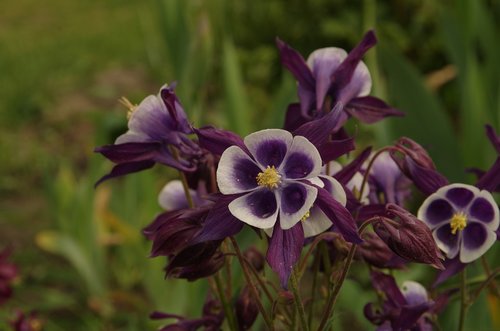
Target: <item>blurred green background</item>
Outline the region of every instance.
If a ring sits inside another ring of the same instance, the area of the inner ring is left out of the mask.
[[[282,69],[274,42],[276,35],[306,56],[315,49],[330,46],[352,49],[368,28],[375,28],[380,42],[365,58],[374,79],[373,94],[384,98],[407,113],[406,119],[389,120],[373,126],[353,124],[362,145],[382,146],[405,134],[429,149],[439,169],[454,181],[473,182],[463,171],[464,167],[488,167],[496,157],[484,134],[484,123],[500,128],[500,26],[500,1],[480,0],[435,1],[431,0],[384,1],[312,0],[264,0],[260,1],[198,0],[85,0],[3,0],[0,13],[0,207],[0,248],[10,244],[14,250],[13,260],[18,264],[22,275],[16,282],[14,299],[0,310],[0,328],[14,310],[37,311],[47,330],[143,330],[157,327],[146,316],[155,309],[198,316],[205,284],[163,279],[163,259],[148,259],[149,245],[139,232],[160,210],[156,200],[161,187],[176,174],[161,167],[120,180],[113,180],[94,190],[93,183],[110,169],[111,164],[92,152],[94,146],[110,143],[126,129],[126,111],[117,101],[122,95],[137,103],[148,94],[156,94],[162,84],[177,81],[177,92],[190,118],[197,126],[213,124],[245,134],[258,129],[281,126],[287,104],[297,100],[295,83],[290,74]],[[373,297],[356,282],[348,282],[341,296],[338,323],[350,322],[353,330],[370,328],[362,317],[362,306]],[[489,312],[499,303],[483,300],[471,308],[471,313],[485,321],[483,330],[493,330]],[[412,269],[401,277],[428,280],[434,273],[426,267]],[[453,308],[442,319],[450,327],[456,323]],[[498,248],[488,256],[493,262],[499,256]]]

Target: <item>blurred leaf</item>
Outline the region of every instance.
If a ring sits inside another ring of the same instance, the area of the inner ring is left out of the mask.
[[[244,136],[249,133],[251,129],[250,114],[250,110],[248,101],[241,72],[241,68],[238,61],[236,50],[232,41],[227,37],[224,42],[223,59],[224,84],[225,113],[228,120],[228,129],[232,130]]]
[[[400,136],[408,136],[427,148],[440,171],[453,181],[463,177],[463,166],[458,147],[451,125],[438,100],[424,85],[424,81],[413,66],[397,51],[382,44],[379,48],[382,70],[387,74],[388,94],[392,105],[405,112],[406,116],[402,118],[389,119],[388,123],[391,128],[394,140]]]
[[[104,284],[97,276],[94,270],[92,262],[78,244],[72,238],[60,233],[53,231],[43,231],[38,233],[35,239],[36,242],[39,247],[51,253],[65,257],[74,267],[79,273],[84,280],[90,292],[94,295],[100,296],[104,295]]]

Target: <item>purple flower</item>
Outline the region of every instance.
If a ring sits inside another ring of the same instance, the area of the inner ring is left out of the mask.
[[[498,229],[500,222],[499,209],[492,196],[488,191],[479,189],[473,186],[464,184],[451,184],[441,188],[427,198],[423,203],[418,212],[418,218],[424,221],[430,228],[439,247],[446,255],[449,260],[458,256],[461,263],[469,263],[479,258],[493,245],[497,238],[495,231]]]
[[[374,304],[370,303],[365,306],[364,311],[366,317],[374,324],[379,325],[376,331],[401,331],[405,330],[418,331],[425,331],[432,330],[432,325],[429,319],[429,315],[435,314],[442,310],[447,303],[448,299],[449,293],[444,293],[437,297],[435,301],[430,299],[426,290],[421,284],[413,281],[407,281],[403,283],[401,289],[397,285],[393,277],[374,270],[371,275],[372,283],[377,292],[384,294],[384,300],[379,309],[375,309]]]
[[[115,144],[98,147],[94,150],[117,164],[110,173],[99,180],[97,184],[108,179],[147,169],[153,167],[156,162],[185,171],[191,171],[195,169],[190,159],[202,153],[200,147],[189,139],[187,135],[194,133],[179,102],[173,88],[164,85],[157,96],[151,95],[147,97],[137,106],[132,109],[129,118],[128,126],[129,130],[116,139]],[[168,146],[173,146],[179,151],[181,158],[174,157]]]
[[[333,222],[347,241],[360,242],[354,222],[350,214],[336,198],[342,200],[342,188],[334,179],[327,176],[320,176],[322,162],[319,152],[309,140],[302,136],[294,136],[287,131],[278,129],[267,129],[248,135],[244,140],[244,144],[230,146],[222,154],[217,171],[217,181],[220,191],[232,199],[228,206],[229,212],[239,220],[252,226],[272,232],[267,255],[267,259],[272,268],[280,275],[281,283],[285,287],[292,267],[298,260],[306,235],[314,235],[329,228]],[[315,203],[318,209],[312,208]]]
[[[373,164],[368,178],[370,189],[369,199],[371,203],[392,203],[402,206],[411,193],[410,187],[411,182],[401,171],[388,152],[384,152],[379,155]]]
[[[14,320],[10,321],[10,323],[14,331],[41,331],[44,325],[43,321],[39,318],[35,312],[31,312],[27,314],[21,311],[16,311],[16,315]]]
[[[401,116],[402,113],[384,103],[383,101],[374,97],[368,96],[372,83],[370,74],[367,67],[361,60],[366,51],[376,44],[377,40],[373,31],[369,31],[360,43],[348,54],[343,49],[332,47],[320,49],[313,52],[306,61],[297,51],[278,39],[277,44],[280,51],[282,63],[294,76],[298,82],[298,93],[300,101],[300,107],[291,105],[287,113],[287,129],[292,130],[301,124],[315,118],[321,117],[339,104],[343,105],[344,112],[337,128],[343,125],[349,116],[353,116],[366,123],[374,123],[388,116]]]
[[[17,276],[18,272],[17,267],[13,264],[7,261],[11,253],[11,251],[7,248],[0,252],[0,305],[7,301],[12,295],[12,283]]]

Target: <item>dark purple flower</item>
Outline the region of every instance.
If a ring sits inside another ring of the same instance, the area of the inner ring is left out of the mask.
[[[393,216],[397,222],[388,222],[382,220],[374,224],[374,229],[377,234],[388,246],[394,253],[407,260],[415,262],[429,264],[437,268],[444,269],[441,261],[442,257],[430,231],[426,224],[401,207],[394,204],[387,204],[387,213]]]
[[[94,150],[117,164],[110,173],[99,180],[97,184],[107,179],[150,168],[157,162],[184,171],[193,171],[195,167],[191,159],[200,155],[201,151],[198,145],[189,139],[187,135],[194,133],[179,102],[173,88],[164,85],[157,96],[151,95],[146,98],[137,106],[131,110],[128,125],[129,130],[116,139],[115,144],[98,147]],[[168,146],[174,146],[180,153],[180,159],[173,155]]]
[[[13,264],[7,261],[11,253],[10,249],[6,248],[0,254],[0,305],[7,301],[12,295],[12,284],[14,280],[18,275],[18,271],[17,267]]]
[[[430,299],[426,290],[421,284],[413,281],[407,281],[403,283],[401,289],[397,285],[393,277],[374,270],[371,274],[372,284],[376,291],[383,294],[384,298],[381,306],[377,309],[374,304],[370,303],[365,306],[364,311],[366,317],[373,323],[379,326],[377,331],[427,331],[432,330],[432,325],[430,319],[431,315],[437,314],[447,303],[449,293],[442,294],[434,301]]]
[[[479,258],[493,245],[497,238],[496,233],[500,223],[498,206],[490,193],[485,190],[480,190],[474,186],[463,184],[451,184],[441,188],[427,198],[423,203],[418,212],[418,217],[428,225],[439,247],[446,255],[449,260],[458,256],[461,263],[469,263]]]
[[[478,171],[479,179],[475,186],[482,189],[492,192],[500,192],[500,136],[498,136],[492,126],[488,125],[486,127],[486,132],[487,136],[491,143],[497,153],[497,159],[487,172]]]
[[[340,128],[349,116],[353,116],[366,123],[372,123],[378,121],[387,116],[399,116],[403,114],[374,97],[368,96],[372,83],[370,75],[366,66],[361,60],[366,51],[376,44],[376,38],[373,31],[369,31],[360,43],[348,54],[343,49],[332,47],[320,49],[313,52],[306,61],[297,51],[278,39],[277,44],[280,51],[282,64],[294,75],[298,82],[298,93],[300,101],[300,108],[293,106],[289,108],[286,119],[287,129],[291,130],[299,124],[322,116],[331,110],[338,104],[343,105],[344,113],[336,128]]]
[[[153,312],[150,316],[150,318],[155,320],[162,319],[177,319],[176,323],[169,324],[161,328],[160,331],[195,331],[203,327],[203,330],[208,331],[219,331],[224,320],[224,314],[220,302],[213,299],[208,298],[203,307],[203,314],[201,318],[193,319],[188,319],[182,316],[159,312]]]

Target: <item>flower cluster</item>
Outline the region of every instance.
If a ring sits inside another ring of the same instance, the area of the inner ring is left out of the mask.
[[[128,103],[130,110],[127,132],[117,138],[114,144],[95,149],[117,165],[98,182],[150,168],[157,163],[179,170],[180,179],[166,183],[157,201],[165,210],[142,232],[152,243],[151,257],[167,256],[166,276],[193,280],[209,277],[214,292],[209,295],[201,319],[188,319],[178,315],[155,313],[151,317],[175,319],[176,323],[165,326],[162,330],[195,330],[203,326],[206,330],[218,330],[225,321],[231,330],[249,330],[260,312],[268,328],[272,329],[275,323],[291,323],[287,304],[296,304],[302,328],[306,329],[303,304],[298,287],[305,272],[316,278],[318,273],[325,273],[332,282],[330,290],[322,299],[326,303],[319,326],[322,331],[333,313],[333,305],[351,264],[355,260],[371,265],[372,287],[379,293],[384,293],[381,310],[375,310],[371,304],[364,309],[367,318],[384,330],[429,330],[430,322],[448,301],[448,293],[431,301],[423,286],[415,282],[405,282],[401,291],[393,278],[376,269],[403,269],[409,262],[422,263],[439,269],[436,284],[445,280],[486,253],[496,240],[500,221],[498,206],[490,192],[500,191],[500,156],[490,170],[473,169],[479,178],[475,186],[457,183],[452,184],[438,171],[426,150],[410,138],[401,138],[394,144],[373,152],[370,146],[359,152],[345,125],[351,119],[370,124],[391,116],[403,116],[402,112],[370,94],[372,83],[368,68],[361,60],[364,54],[378,42],[373,31],[369,31],[358,45],[349,52],[333,47],[316,50],[306,60],[290,46],[278,39],[277,45],[283,66],[296,78],[299,102],[288,105],[283,128],[259,130],[243,138],[232,132],[210,126],[196,127],[190,124],[172,85],[162,87],[157,96],[149,96],[137,106]],[[232,296],[230,284],[224,291],[219,270],[230,265],[235,257],[239,262],[247,284],[238,296]],[[235,235],[249,228],[267,241],[267,252],[263,254],[253,247],[242,253]],[[282,289],[274,300],[266,284],[264,259],[277,276]],[[417,213],[407,209],[413,185],[426,196]],[[486,134],[500,154],[500,138],[489,125]],[[272,315],[264,308],[263,292],[273,307]],[[311,269],[307,259],[315,256]],[[371,225],[374,231],[365,231]]]

